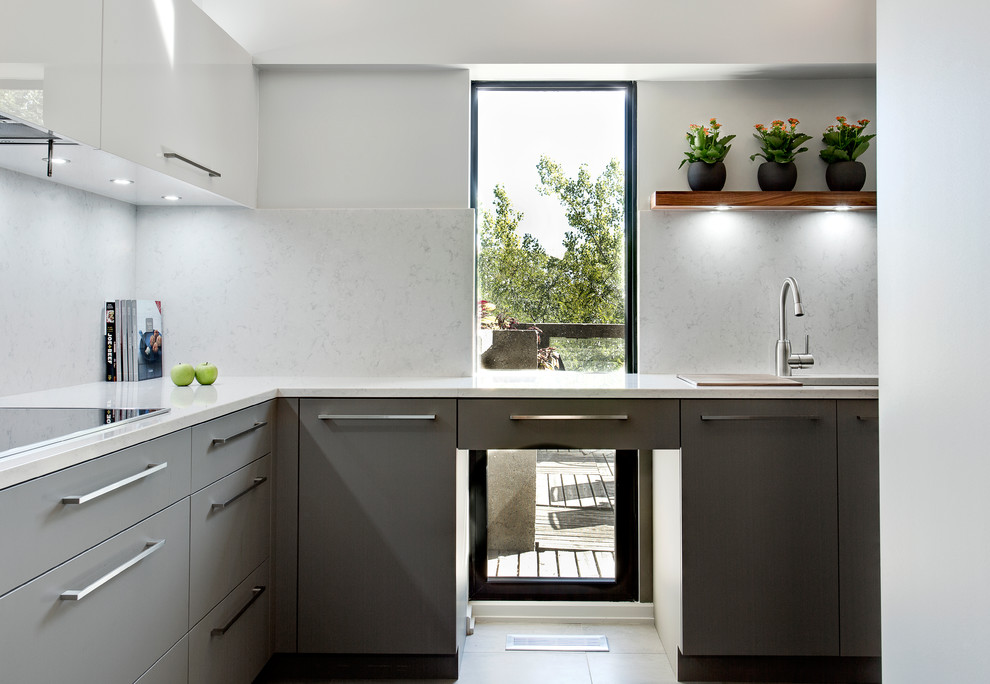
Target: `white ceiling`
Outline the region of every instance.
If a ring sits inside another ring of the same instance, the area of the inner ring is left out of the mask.
[[[804,0],[800,3],[784,3],[778,0],[607,0],[313,0],[193,0],[254,57],[261,68],[307,65],[440,65],[470,68],[474,79],[568,79],[705,80],[725,78],[800,78],[871,77],[875,75],[875,0]]]

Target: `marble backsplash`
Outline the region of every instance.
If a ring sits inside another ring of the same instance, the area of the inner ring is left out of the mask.
[[[167,363],[212,361],[226,375],[467,376],[472,372],[474,214],[471,209],[371,209],[269,210],[140,207],[137,212],[137,297],[163,299]]]
[[[57,387],[101,380],[106,366],[100,364],[103,341],[101,314],[104,301],[126,296],[134,289],[134,226],[135,206],[0,168],[0,341],[0,395]]]
[[[758,211],[748,212],[641,211],[639,215],[639,371],[645,373],[774,373],[774,348],[778,333],[779,294],[784,278],[792,275],[799,284],[806,315],[794,318],[792,304],[786,307],[788,334],[796,351],[803,349],[805,334],[809,335],[816,366],[800,372],[824,374],[876,374],[878,366],[877,335],[877,253],[875,212]]]

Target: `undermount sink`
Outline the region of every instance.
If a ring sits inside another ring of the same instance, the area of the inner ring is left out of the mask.
[[[879,387],[878,376],[874,375],[795,375],[790,376],[790,378],[801,383],[806,386],[864,386]]]

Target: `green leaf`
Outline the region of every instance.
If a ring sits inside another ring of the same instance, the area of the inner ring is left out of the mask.
[[[850,158],[854,160],[867,150],[869,147],[869,142],[861,142],[853,151]]]

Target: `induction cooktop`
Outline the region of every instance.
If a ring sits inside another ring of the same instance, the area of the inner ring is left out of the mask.
[[[99,408],[0,407],[0,459],[35,448],[93,433],[122,424],[139,420],[168,412],[168,408],[121,409]]]

